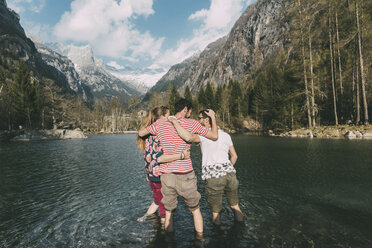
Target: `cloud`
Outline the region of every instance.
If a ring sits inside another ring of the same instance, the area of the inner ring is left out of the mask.
[[[189,16],[188,20],[194,22],[198,21],[201,24],[193,30],[193,36],[189,38],[180,40],[176,49],[167,49],[155,62],[153,66],[160,67],[169,67],[184,60],[199,51],[203,50],[207,45],[228,33],[247,5],[251,3],[251,0],[232,0],[228,1],[224,0],[212,0],[209,9],[202,9],[195,12]]]
[[[39,13],[44,9],[46,0],[14,0],[12,1],[7,1],[7,3],[8,7],[12,9],[18,13],[19,15],[27,10],[30,10],[35,13]]]
[[[54,40],[54,38],[55,37],[51,36],[52,31],[52,27],[49,25],[45,24],[41,24],[26,20],[23,23],[24,29],[27,30],[27,33],[43,41],[43,43],[48,42],[50,42]]]
[[[115,58],[120,58],[131,57],[134,59],[141,57],[149,57],[154,58],[159,54],[164,38],[155,38],[148,32],[141,32],[134,27],[133,20],[141,16],[145,18],[154,13],[152,8],[153,0],[122,0],[119,2],[115,0],[74,0],[71,4],[71,11],[64,13],[54,29],[54,34],[59,40],[81,43],[89,43],[93,48],[97,55]]]
[[[189,16],[189,20],[194,20],[198,18],[203,19],[203,23],[200,29],[205,31],[213,29],[219,29],[222,31],[226,31],[226,29],[230,29],[233,24],[240,15],[243,7],[245,7],[243,3],[248,1],[238,0],[232,0],[228,1],[222,0],[212,0],[209,10],[203,9],[198,11]]]
[[[208,13],[208,10],[204,9],[203,9],[201,10],[200,10],[190,15],[188,19],[191,20],[203,19],[203,18],[207,17]]]
[[[124,69],[124,67],[116,63],[118,62],[115,61],[111,61],[106,64],[118,70],[123,69]]]
[[[147,16],[153,14],[154,14],[154,10],[152,8],[153,0],[129,0],[130,5],[132,8],[135,14]]]

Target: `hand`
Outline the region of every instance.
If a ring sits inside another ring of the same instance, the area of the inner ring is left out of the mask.
[[[168,119],[169,122],[173,123],[178,120],[177,119],[176,117],[172,115],[173,116],[169,116]]]
[[[212,118],[213,117],[215,117],[215,112],[211,109],[207,109],[207,111],[205,112],[208,116]]]
[[[183,152],[185,156],[184,160],[185,159],[190,159],[190,156],[191,154],[189,149],[185,149]]]
[[[160,175],[159,169],[160,170],[159,166],[157,166],[153,168],[153,172],[154,176],[159,177],[157,176],[161,176]]]

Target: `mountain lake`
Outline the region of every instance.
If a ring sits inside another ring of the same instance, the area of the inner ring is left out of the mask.
[[[240,135],[231,136],[239,157],[236,165],[237,175],[240,182],[239,195],[241,208],[245,216],[244,225],[233,222],[233,214],[225,201],[222,217],[223,224],[219,227],[213,225],[204,190],[204,183],[201,179],[201,154],[198,145],[192,145],[192,160],[198,179],[198,187],[202,197],[200,204],[204,220],[204,240],[195,239],[192,216],[181,198],[174,217],[175,233],[165,234],[161,231],[159,217],[148,218],[145,222],[137,223],[137,218],[143,215],[152,200],[152,193],[145,176],[142,153],[137,150],[135,134],[121,135],[90,135],[88,139],[20,142],[0,142],[0,247],[283,247],[372,247],[372,140],[286,138]]]

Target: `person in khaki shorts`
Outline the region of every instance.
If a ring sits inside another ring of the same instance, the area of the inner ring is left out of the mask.
[[[179,195],[184,198],[186,204],[192,212],[199,206],[199,201],[201,197],[199,192],[197,190],[197,179],[194,171],[186,174],[162,174],[162,191],[165,196],[163,201],[168,210],[172,211],[176,208],[178,203],[177,198],[178,194]]]
[[[244,218],[241,210],[239,206],[238,193],[238,186],[239,184],[234,166],[238,158],[231,139],[230,135],[218,129],[218,139],[215,141],[209,140],[197,135],[192,134],[183,128],[175,119],[170,116],[168,119],[175,127],[180,136],[184,139],[190,142],[199,142],[201,147],[202,155],[202,179],[206,181],[205,189],[210,207],[212,212],[212,219],[214,224],[219,225],[221,224],[220,213],[222,209],[222,197],[224,192],[230,206],[234,212],[235,218],[238,222],[243,222]],[[199,122],[204,126],[208,128],[212,128],[212,123],[208,113],[212,110],[203,110],[199,112]]]

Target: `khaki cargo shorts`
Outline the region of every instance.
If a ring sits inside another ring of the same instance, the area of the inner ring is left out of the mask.
[[[230,206],[234,206],[238,204],[238,188],[239,182],[237,178],[235,173],[228,173],[227,175],[217,178],[211,178],[206,180],[205,190],[207,194],[207,198],[212,212],[219,213],[222,209],[222,196],[224,192]]]
[[[199,206],[199,201],[201,197],[200,193],[197,190],[197,179],[194,171],[186,174],[163,174],[161,177],[161,182],[162,186],[161,190],[163,197],[161,201],[164,205],[167,211],[173,211],[177,206],[178,201],[177,200],[178,195],[182,196],[185,202],[191,211],[196,210]]]

